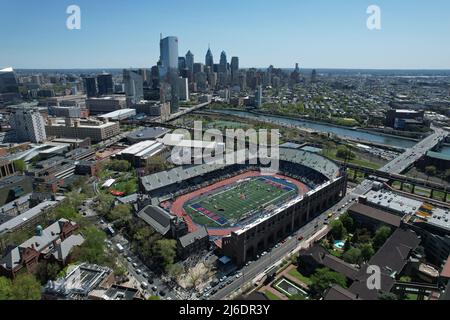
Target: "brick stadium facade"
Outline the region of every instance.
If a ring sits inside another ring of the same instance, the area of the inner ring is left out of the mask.
[[[309,193],[300,199],[294,200],[287,204],[283,207],[276,211],[270,216],[242,229],[232,232],[231,235],[222,239],[222,248],[223,254],[231,258],[238,265],[242,265],[247,261],[255,258],[257,254],[273,246],[281,240],[294,232],[333,205],[345,195],[346,189],[346,180],[343,176],[342,178],[325,186],[321,189]]]

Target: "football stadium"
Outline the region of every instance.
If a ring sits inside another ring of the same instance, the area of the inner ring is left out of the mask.
[[[163,226],[159,223],[160,229],[169,230],[175,218],[184,221],[187,225],[188,232],[193,233],[200,228],[206,228],[211,239],[220,247],[224,254],[232,259],[238,264],[242,264],[290,234],[333,205],[345,195],[346,187],[346,176],[338,165],[332,161],[317,154],[302,150],[285,148],[280,148],[279,169],[276,174],[265,174],[261,172],[262,165],[246,164],[209,164],[182,166],[140,178],[140,189],[145,196],[140,205],[140,216],[149,223],[157,225],[159,221],[166,219],[167,223]]]
[[[234,227],[240,222],[250,219],[263,210],[271,206],[275,207],[299,195],[300,190],[304,194],[309,190],[307,186],[298,182],[290,181],[288,178],[280,176],[264,176],[259,172],[252,171],[245,174],[239,175],[233,179],[227,179],[223,183],[209,187],[208,190],[200,189],[202,194],[193,193],[191,200],[184,202],[183,211],[192,219],[195,224],[204,225],[211,228]],[[299,184],[300,189],[295,185]]]

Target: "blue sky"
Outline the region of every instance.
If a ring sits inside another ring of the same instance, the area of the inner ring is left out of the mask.
[[[159,34],[178,36],[180,55],[184,55],[189,48],[194,54],[196,61],[203,61],[209,42],[216,61],[221,53],[224,49],[228,56],[239,56],[242,67],[266,67],[272,64],[277,67],[291,67],[298,61],[303,68],[351,68],[450,69],[450,1],[443,0],[230,0],[40,0],[0,0],[0,67],[11,66],[18,68],[73,68],[148,67],[155,64],[159,56]],[[66,25],[66,9],[71,3],[81,7],[81,30],[67,30]],[[381,31],[371,31],[366,28],[367,7],[374,4],[381,8]]]

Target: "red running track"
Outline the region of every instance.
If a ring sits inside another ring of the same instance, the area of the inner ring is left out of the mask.
[[[187,224],[189,232],[195,232],[198,227],[192,220],[190,216],[186,214],[183,208],[185,203],[201,195],[234,183],[238,181],[252,177],[260,176],[262,172],[254,171],[250,171],[231,178],[218,182],[209,186],[178,197],[172,204],[171,212],[179,217],[183,217]],[[300,195],[307,193],[310,189],[304,184],[298,181],[282,175],[275,175],[276,178],[283,179],[297,186]],[[218,229],[208,228],[208,234],[211,236],[219,236],[221,237],[229,235],[233,231],[240,229],[240,227],[233,228]],[[164,206],[167,204],[162,204],[160,205]]]

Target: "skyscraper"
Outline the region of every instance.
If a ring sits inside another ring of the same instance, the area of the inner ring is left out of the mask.
[[[193,70],[194,74],[202,72],[204,72],[204,65],[201,63],[194,63],[193,68]]]
[[[123,79],[125,86],[125,92],[127,100],[127,105],[131,105],[139,102],[144,99],[143,86],[143,77],[139,73],[139,72],[134,70],[124,69],[123,72]]]
[[[188,83],[188,79],[186,78],[179,77],[178,80],[179,95],[179,99],[182,101],[189,101],[189,92]]]
[[[15,132],[16,136],[16,142],[25,142],[30,141],[34,143],[38,143],[45,142],[47,138],[46,136],[45,125],[44,119],[37,109],[27,108],[18,108],[12,111],[11,120],[11,129]]]
[[[161,67],[160,76],[163,77],[171,70],[175,70],[178,69],[178,38],[173,36],[169,36],[160,40],[160,57]]]
[[[231,75],[232,83],[234,84],[238,84],[239,82],[239,58],[237,57],[232,57],[231,62]]]
[[[186,67],[186,58],[184,57],[179,57],[178,60],[178,67],[179,71],[181,71],[185,69]]]
[[[0,72],[0,94],[7,93],[19,93],[18,85],[16,77],[13,68],[9,67],[10,68],[1,69]]]
[[[262,102],[263,96],[262,86],[260,84],[257,88],[257,90],[255,96],[256,107],[259,108],[263,107],[262,106]]]
[[[88,77],[84,78],[85,87],[85,91],[87,95],[88,98],[95,97],[99,96],[98,95],[97,83],[97,79],[94,77]]]
[[[185,59],[186,57],[186,68],[192,71],[193,71],[194,61],[194,56],[191,52],[190,49],[186,54]]]
[[[219,68],[219,73],[226,73],[227,71],[227,57],[225,52],[223,51],[222,51],[220,59]]]
[[[239,58],[237,57],[232,57],[231,62],[231,71],[233,72],[237,72],[239,69]]]
[[[209,47],[208,50],[206,54],[205,60],[205,64],[206,66],[211,68],[212,71],[214,66],[214,61],[212,53]]]
[[[179,74],[178,69],[178,38],[176,37],[170,36],[160,40],[160,76],[162,81],[166,81],[170,84],[171,88],[171,96],[170,105],[171,113],[175,113],[178,112],[179,97],[178,84],[178,78]]]
[[[97,82],[98,94],[101,95],[109,95],[113,93],[113,82],[112,75],[108,73],[104,73],[97,76]]]

